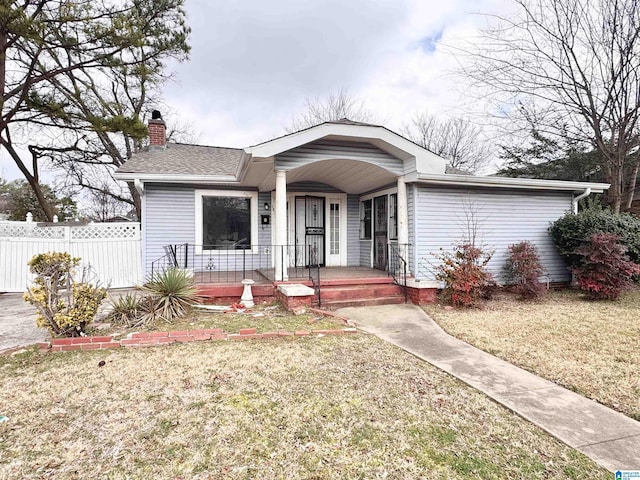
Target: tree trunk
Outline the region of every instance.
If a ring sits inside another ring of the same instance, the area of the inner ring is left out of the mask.
[[[39,204],[44,212],[47,221],[52,222],[54,214],[53,210],[43,192],[39,182],[37,164],[37,157],[35,152],[31,149],[33,164],[33,174],[29,171],[10,141],[0,136],[0,143],[6,150],[12,158],[24,176],[35,194]],[[5,132],[9,138],[8,128],[5,128]]]
[[[634,199],[637,182],[637,177],[640,170],[640,155],[636,152],[636,158],[631,169],[627,187],[627,196],[625,204],[625,210],[630,210]]]
[[[133,183],[127,183],[133,202],[133,203],[138,221],[141,221],[142,210],[141,203],[141,197],[139,191],[135,187]]]

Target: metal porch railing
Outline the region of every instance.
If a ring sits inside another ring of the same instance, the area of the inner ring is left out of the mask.
[[[256,245],[197,245],[188,243],[165,245],[165,255],[158,258],[151,263],[151,277],[169,268],[181,268],[188,269],[194,272],[194,282],[199,283],[233,283],[250,278],[257,282],[271,282],[275,281],[276,262],[280,262],[280,269],[288,274],[289,279],[307,279],[317,282],[319,287],[319,265],[317,265],[317,255],[313,255],[312,247],[306,250],[305,246],[260,244]]]
[[[388,256],[387,273],[393,278],[394,282],[401,287],[404,296],[405,304],[408,300],[407,278],[408,276],[408,261],[411,245],[407,244],[388,244]]]

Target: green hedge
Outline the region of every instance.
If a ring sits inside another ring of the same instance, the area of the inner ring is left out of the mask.
[[[582,211],[577,214],[568,213],[549,226],[549,232],[560,254],[566,261],[569,267],[573,269],[581,265],[584,257],[574,253],[576,249],[588,243],[592,234],[601,232],[617,234],[620,238],[620,242],[628,248],[627,254],[632,262],[640,264],[640,219],[630,214],[616,214],[609,210],[590,208]]]

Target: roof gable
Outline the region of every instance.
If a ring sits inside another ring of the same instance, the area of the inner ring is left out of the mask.
[[[322,139],[368,142],[402,160],[415,160],[415,169],[432,173],[444,173],[446,161],[442,158],[385,127],[352,121],[345,119],[333,122],[328,122],[271,140],[245,149],[254,158],[269,158],[313,142]]]

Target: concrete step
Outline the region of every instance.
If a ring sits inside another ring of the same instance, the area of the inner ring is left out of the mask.
[[[384,297],[364,299],[336,300],[331,300],[325,301],[324,297],[322,297],[322,308],[326,308],[332,310],[347,307],[375,306],[379,305],[402,304],[404,303],[404,296],[387,296],[389,297]]]
[[[350,300],[373,299],[381,297],[403,296],[402,290],[398,285],[390,284],[376,284],[372,285],[361,285],[321,287],[321,294],[324,300]]]

